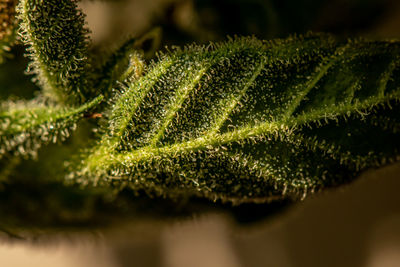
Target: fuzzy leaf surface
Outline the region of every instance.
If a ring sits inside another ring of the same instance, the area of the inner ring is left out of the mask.
[[[59,139],[64,140],[70,135],[70,131],[74,129],[78,120],[89,110],[101,102],[102,98],[101,96],[88,103],[76,108],[66,108],[61,106],[49,105],[36,100],[32,100],[28,102],[4,102],[0,108],[0,159],[7,155],[35,155],[36,151],[44,144],[58,141]]]
[[[236,203],[250,202],[257,203],[283,199],[300,199],[313,192],[350,181],[363,170],[397,160],[400,146],[399,129],[400,66],[399,42],[379,42],[364,40],[340,41],[329,35],[309,34],[302,36],[264,42],[251,38],[239,38],[207,47],[191,46],[162,55],[149,69],[146,75],[126,87],[116,98],[109,112],[109,123],[100,144],[82,161],[81,170],[75,174],[77,182],[126,186],[138,191],[144,191],[151,195],[178,198],[194,196]]]
[[[43,88],[46,95],[62,103],[74,104],[87,102],[92,94],[90,81],[88,73],[90,68],[88,57],[88,31],[84,26],[84,15],[77,8],[77,0],[50,0],[46,1],[38,0],[24,0],[19,3],[18,10],[21,23],[21,35],[26,44],[29,46],[30,56],[32,61],[30,68],[31,72],[37,75],[38,82]]]

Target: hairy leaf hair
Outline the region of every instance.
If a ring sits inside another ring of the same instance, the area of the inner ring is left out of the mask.
[[[174,198],[183,195],[193,195],[237,203],[248,202],[263,202],[285,198],[297,199],[326,187],[349,181],[361,171],[397,159],[400,146],[397,135],[399,88],[399,43],[358,40],[340,41],[329,35],[309,34],[264,42],[251,38],[236,38],[224,43],[201,46],[191,46],[160,56],[144,77],[131,83],[115,100],[109,112],[109,122],[101,142],[86,158],[78,175],[78,182],[121,184],[156,195],[160,195]],[[376,115],[381,116],[379,121],[387,127],[376,126]]]
[[[30,68],[31,72],[37,74],[37,80],[44,90],[46,95],[61,103],[73,104],[76,103],[83,103],[89,99],[93,94],[89,77],[90,65],[88,58],[88,31],[84,26],[84,16],[81,11],[77,9],[77,0],[22,0],[18,7],[19,17],[22,22],[20,34],[25,42],[29,47],[28,51],[32,61]]]

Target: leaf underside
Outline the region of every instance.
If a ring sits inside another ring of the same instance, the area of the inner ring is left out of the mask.
[[[79,183],[110,184],[120,187],[127,186],[136,191],[144,191],[151,195],[175,198],[195,196],[235,203],[252,202],[266,202],[278,199],[298,199],[323,188],[348,182],[363,170],[398,160],[400,145],[399,131],[400,64],[399,43],[362,40],[339,41],[330,35],[310,34],[303,36],[264,42],[251,38],[237,38],[222,44],[213,44],[206,47],[192,46],[162,55],[150,67],[146,75],[127,85],[115,99],[108,115],[109,124],[99,145],[94,148],[81,163],[81,170],[73,176]]]

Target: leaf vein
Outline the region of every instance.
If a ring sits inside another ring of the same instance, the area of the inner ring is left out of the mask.
[[[321,80],[328,71],[336,62],[343,54],[343,52],[350,46],[347,44],[336,49],[334,53],[330,56],[328,56],[322,61],[320,65],[316,67],[316,71],[314,75],[311,75],[314,77],[306,83],[305,88],[295,99],[289,107],[288,107],[286,112],[283,117],[287,119],[287,118],[291,117],[301,103],[320,80]]]
[[[219,119],[216,121],[209,132],[211,134],[216,134],[229,117],[230,116],[232,112],[247,92],[247,91],[254,83],[257,78],[261,73],[264,67],[267,62],[267,58],[263,57],[252,76],[250,78],[246,83],[243,88],[239,93],[240,94],[236,96],[234,95],[226,100],[222,100],[221,102],[223,103],[221,106],[227,107],[223,112]]]

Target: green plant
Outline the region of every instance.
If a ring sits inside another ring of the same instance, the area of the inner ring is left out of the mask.
[[[362,39],[343,40],[327,34],[308,34],[269,41],[260,41],[253,37],[236,37],[225,42],[203,46],[193,45],[161,53],[147,65],[136,40],[128,40],[105,60],[91,52],[83,15],[78,9],[74,0],[23,0],[18,3],[16,23],[31,60],[28,73],[33,74],[42,91],[32,100],[2,101],[0,117],[0,183],[0,227],[12,235],[23,229],[100,224],[116,218],[134,216],[153,207],[156,214],[168,213],[164,206],[189,206],[198,199],[231,204],[296,201],[322,189],[347,183],[364,170],[396,161],[399,157],[400,43],[396,41],[374,41]],[[9,26],[2,31],[8,44],[13,42],[14,23],[11,16],[6,16]],[[8,52],[3,50],[2,59]]]

